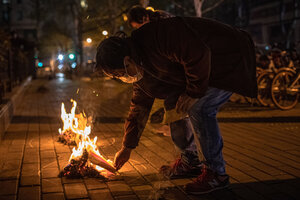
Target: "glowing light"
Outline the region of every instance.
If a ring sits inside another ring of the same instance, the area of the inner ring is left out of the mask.
[[[103,33],[102,34],[105,36],[109,35],[107,34],[109,33],[105,30],[101,32]]]
[[[63,67],[63,65],[61,63],[59,66],[58,64],[58,68],[60,71]]]
[[[150,10],[154,12],[155,10],[153,7],[149,6],[145,9],[147,10]]]
[[[75,67],[76,69],[77,64],[78,63],[72,63],[71,67],[74,69]]]
[[[38,65],[38,67],[43,67],[43,63],[41,62],[39,62]]]
[[[92,39],[90,38],[88,38],[86,39],[87,43],[91,43],[92,41]]]
[[[73,60],[75,57],[76,56],[72,53],[70,54],[69,54],[68,58],[69,56],[69,59]]]
[[[125,14],[122,15],[124,21],[126,22],[128,19],[127,15]]]
[[[58,55],[58,60],[62,61],[64,58],[65,57],[61,54]]]

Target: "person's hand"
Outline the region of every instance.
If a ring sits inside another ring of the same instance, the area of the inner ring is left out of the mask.
[[[116,169],[117,170],[118,170],[129,160],[132,149],[124,147],[122,147],[122,149],[116,153],[114,160],[114,165]]]
[[[191,107],[195,104],[198,99],[194,98],[191,97],[186,94],[182,94],[178,99],[177,101],[176,108],[176,112],[179,113],[187,113]]]

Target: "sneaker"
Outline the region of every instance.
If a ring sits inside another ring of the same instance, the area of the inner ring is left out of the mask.
[[[227,175],[219,175],[212,171],[213,170],[208,169],[205,167],[203,167],[202,172],[202,173],[193,183],[189,183],[185,185],[185,191],[190,194],[194,194],[197,195],[209,193],[213,191],[225,188],[229,186],[229,176]]]
[[[159,173],[163,174],[166,178],[167,177],[171,179],[182,178],[190,178],[199,176],[201,173],[202,165],[196,166],[191,166],[183,162],[181,158],[178,158],[173,165],[164,165],[160,168]]]

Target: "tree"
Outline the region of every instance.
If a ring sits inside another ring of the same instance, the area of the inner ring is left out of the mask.
[[[223,0],[214,1],[212,5],[211,5],[204,10],[202,9],[203,7],[204,2],[207,2],[204,0],[194,0],[194,5],[197,18],[198,17],[202,17],[203,15],[204,14],[212,10],[217,7],[225,1]]]

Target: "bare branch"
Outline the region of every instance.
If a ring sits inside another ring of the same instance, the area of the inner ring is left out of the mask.
[[[208,12],[209,12],[217,7],[223,2],[225,1],[223,0],[221,0],[212,6],[202,11],[202,14],[204,14]]]

